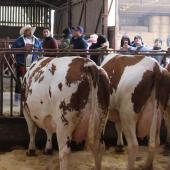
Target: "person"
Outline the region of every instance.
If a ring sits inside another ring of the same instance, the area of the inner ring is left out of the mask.
[[[73,36],[71,40],[72,48],[75,49],[88,49],[88,44],[86,40],[84,38],[84,31],[83,27],[79,26],[75,27],[72,28]],[[86,57],[86,55],[82,55],[82,57]]]
[[[88,47],[89,49],[91,45],[92,47],[92,45],[97,43],[98,34],[97,36],[97,34],[94,34],[90,35],[90,37],[87,42],[88,42]]]
[[[51,32],[50,32],[49,28],[44,28],[43,31],[43,35],[44,39],[42,43],[42,46],[44,50],[44,52],[47,51],[48,53],[48,49],[58,49],[58,45],[56,40],[51,36]],[[45,56],[49,56],[47,57],[52,56],[57,56],[53,54],[54,55],[50,54],[46,54]],[[53,52],[55,51],[50,51]]]
[[[154,41],[153,49],[151,50],[158,51],[162,51],[162,40],[160,38],[156,38]],[[159,65],[165,66],[165,62],[164,55],[156,55],[152,57],[154,58],[161,64]]]
[[[143,40],[142,42],[142,37],[140,35],[136,35],[134,38],[134,41],[132,43],[132,47],[135,47],[135,51],[149,51],[150,49],[144,45]]]
[[[131,46],[131,42],[129,36],[125,35],[123,35],[121,39],[120,48],[121,53],[135,51],[135,47],[133,47]]]
[[[17,81],[15,87],[15,94],[14,99],[15,97],[14,104],[15,106],[19,105],[21,96],[21,80],[23,77],[26,71],[26,66],[28,66],[34,61],[38,59],[38,55],[36,54],[28,54],[25,60],[25,54],[21,53],[19,53],[15,55],[16,63],[16,73]],[[11,47],[12,48],[18,48],[30,51],[31,50],[34,48],[38,50],[42,48],[40,41],[34,35],[35,29],[37,28],[30,26],[32,25],[26,25],[20,29],[20,37],[15,40]]]
[[[61,49],[65,49],[70,48],[71,41],[72,37],[71,29],[68,27],[69,28],[65,28],[63,31],[63,39],[62,39],[60,44],[59,47]]]
[[[97,39],[97,43],[93,43],[90,47],[89,49],[99,49],[97,50],[102,49],[108,49],[109,47],[109,43],[107,39],[104,35],[99,35]],[[100,65],[103,59],[103,56],[95,55],[91,55],[90,58],[92,60],[98,65]]]

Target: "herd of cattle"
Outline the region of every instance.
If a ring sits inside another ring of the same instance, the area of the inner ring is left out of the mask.
[[[104,151],[103,135],[106,123],[108,119],[115,122],[118,135],[117,145],[123,145],[122,134],[123,132],[128,144],[128,161],[127,170],[133,170],[138,150],[138,144],[137,137],[142,138],[149,136],[148,155],[144,166],[144,170],[153,170],[153,161],[156,149],[159,145],[159,141],[161,120],[164,116],[167,128],[170,132],[170,102],[169,98],[170,90],[170,67],[163,68],[152,58],[140,55],[136,56],[131,55],[127,56],[113,54],[109,54],[104,60],[101,66],[97,66],[94,62],[87,58],[75,57],[50,58],[46,57],[32,64],[25,76],[23,82],[23,96],[24,115],[27,122],[30,139],[29,147],[27,153],[29,156],[34,155],[35,151],[35,137],[37,126],[44,129],[47,135],[47,140],[45,150],[46,153],[50,153],[52,149],[52,144],[51,139],[53,133],[56,133],[58,142],[59,150],[60,170],[69,170],[69,156],[71,139],[78,143],[86,140],[86,147],[92,151],[95,161],[95,170],[101,170],[101,165],[102,155]],[[170,162],[166,169],[170,170]]]

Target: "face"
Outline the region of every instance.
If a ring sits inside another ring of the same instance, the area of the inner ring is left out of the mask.
[[[161,45],[162,45],[160,41],[155,41],[154,43],[154,47],[161,47]]]
[[[141,38],[136,38],[134,41],[135,45],[137,46],[141,46],[142,45],[142,41]]]
[[[74,29],[72,33],[74,37],[80,37],[81,35],[80,31],[76,31]]]
[[[31,37],[32,35],[31,29],[27,29],[26,31],[25,29],[24,36],[27,37]]]
[[[43,32],[43,36],[44,38],[49,37],[51,33],[50,32],[48,29],[44,29]]]
[[[128,41],[126,39],[123,43],[123,47],[128,47]]]

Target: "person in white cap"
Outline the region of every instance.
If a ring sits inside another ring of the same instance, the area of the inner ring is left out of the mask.
[[[25,56],[23,53],[19,53],[15,55],[16,63],[16,74],[17,80],[15,88],[15,98],[14,105],[18,105],[20,103],[21,85],[21,79],[24,75],[26,71],[26,66],[28,66],[34,61],[38,59],[38,55],[34,54],[28,54],[26,58],[26,63],[25,60]],[[21,48],[26,50],[30,50],[34,48],[39,50],[40,48],[41,50],[41,42],[33,35],[35,31],[36,28],[35,27],[31,27],[31,25],[26,25],[20,29],[20,37],[16,39],[16,41],[12,44],[12,48]]]

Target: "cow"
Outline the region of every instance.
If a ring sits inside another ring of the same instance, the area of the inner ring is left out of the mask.
[[[30,141],[27,153],[29,156],[35,154],[35,137],[37,126],[45,130],[47,134],[47,141],[45,151],[51,150],[51,134],[56,132],[59,149],[60,170],[67,170],[69,166],[68,164],[70,149],[70,145],[72,140],[79,143],[85,140],[87,148],[91,149],[95,159],[95,170],[101,170],[101,161],[103,149],[103,131],[107,118],[109,102],[109,80],[105,71],[89,59],[80,57],[68,57],[54,58],[44,57],[30,66],[23,80],[22,103],[23,104],[24,116],[26,120],[30,137]]]
[[[118,137],[118,144],[123,143],[121,132],[123,131],[128,144],[128,162],[127,169],[130,170],[134,169],[134,164],[136,156],[138,149],[138,144],[137,137],[142,138],[149,135],[149,150],[147,159],[144,166],[145,170],[153,170],[153,162],[155,150],[159,143],[159,135],[160,127],[162,116],[163,111],[165,110],[167,101],[164,97],[167,89],[163,87],[165,87],[167,75],[166,74],[157,62],[157,61],[152,58],[146,56],[138,55],[139,56],[131,55],[126,56],[117,54],[108,54],[101,65],[107,73],[110,80],[110,94],[109,119],[117,123]]]

